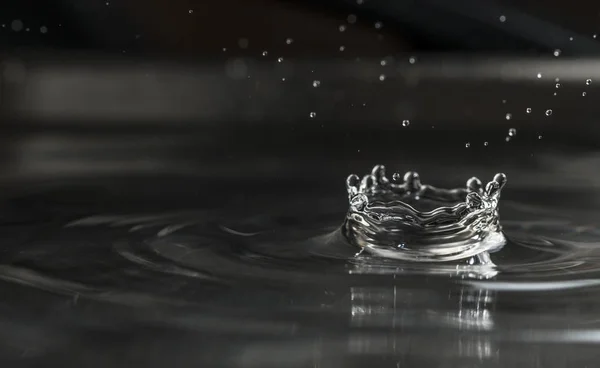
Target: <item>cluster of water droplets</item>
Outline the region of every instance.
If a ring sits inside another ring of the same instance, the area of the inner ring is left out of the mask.
[[[395,172],[391,181],[386,176],[384,166],[378,165],[373,168],[372,172],[361,179],[355,174],[348,176],[346,183],[350,206],[342,231],[347,240],[361,251],[377,256],[402,260],[424,262],[446,262],[463,260],[469,264],[490,264],[488,252],[499,249],[505,242],[499,221],[498,204],[501,190],[506,182],[506,175],[498,174],[485,187],[480,180],[474,177],[468,180],[465,188],[442,189],[421,183],[419,175],[410,171],[403,176]]]

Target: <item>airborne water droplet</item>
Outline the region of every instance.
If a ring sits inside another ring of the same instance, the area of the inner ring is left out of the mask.
[[[509,136],[513,137],[514,136],[517,134],[517,130],[514,128],[510,128],[508,132]]]
[[[339,31],[342,32],[344,32],[346,30],[346,26],[344,25],[340,25],[339,27]]]
[[[501,15],[499,18],[500,22],[504,23],[506,21],[506,17],[505,15]]]
[[[415,64],[416,60],[416,58],[414,57],[410,57],[409,59],[409,63],[411,64]]]
[[[538,138],[540,140],[543,138],[542,135],[539,135]]]
[[[311,118],[315,118],[316,117],[316,113],[314,112],[310,112],[309,117]]]
[[[314,88],[315,86],[315,88],[318,87],[319,87],[321,82],[318,80],[314,80],[312,84]]]
[[[526,108],[526,113],[529,114],[533,111],[532,110],[531,108]]]
[[[561,84],[560,83],[556,83],[555,87],[557,88],[557,89],[561,87]]]
[[[267,51],[263,51],[262,54],[262,56],[267,56],[268,54],[268,52]]]
[[[291,44],[293,43],[293,39],[291,38],[287,38],[286,40],[286,44],[290,45]]]
[[[512,115],[511,113],[507,113],[505,116],[506,121],[507,120],[511,120],[512,116]]]
[[[484,146],[488,146],[489,144],[486,140],[484,143]]]
[[[409,126],[410,125],[410,121],[408,120],[403,120],[402,122],[402,126],[405,127]]]
[[[583,93],[582,91],[582,96],[584,96],[585,97],[587,93],[584,91]]]
[[[592,79],[587,79],[586,81],[586,85],[590,85],[592,83]]]
[[[283,58],[281,57],[280,57],[276,60],[280,63],[283,62]]]
[[[561,52],[561,50],[559,49],[555,49],[553,53],[554,56],[556,57],[560,56]]]
[[[386,77],[384,74],[382,74],[379,76],[379,80],[381,81],[384,81]]]
[[[470,144],[468,141],[465,145],[466,148],[470,148]]]
[[[545,111],[546,116],[551,116],[553,112],[552,109],[548,109],[547,111],[546,109],[546,113]]]

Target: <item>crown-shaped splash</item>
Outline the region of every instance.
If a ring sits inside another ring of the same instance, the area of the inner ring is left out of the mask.
[[[373,168],[372,172],[361,179],[355,174],[348,176],[346,183],[350,207],[342,230],[347,239],[354,245],[371,254],[391,258],[427,262],[444,262],[464,259],[473,263],[472,257],[501,247],[505,242],[499,221],[498,206],[501,191],[506,183],[506,175],[499,173],[484,187],[480,180],[474,177],[468,180],[464,188],[444,189],[422,184],[419,175],[414,172],[407,172],[403,177],[396,172],[390,181],[386,176],[384,165],[378,165]]]

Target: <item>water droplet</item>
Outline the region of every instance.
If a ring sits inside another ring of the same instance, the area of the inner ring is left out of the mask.
[[[321,82],[318,80],[314,80],[312,84],[314,88],[315,86],[315,88],[318,87],[319,87]]]
[[[506,104],[507,100],[505,99],[503,99],[502,102],[504,104]]]
[[[41,26],[40,29],[40,31],[42,34],[46,34],[48,32],[48,28],[45,26]]]
[[[393,181],[397,182],[402,181],[403,181],[403,178],[401,174],[397,172],[395,173],[393,173],[392,177]]]
[[[555,82],[559,82],[560,80],[561,79],[557,77],[556,79],[555,77]]]
[[[416,58],[412,56],[410,57],[409,58],[409,63],[411,64],[415,64],[416,60]]]
[[[506,142],[509,142],[511,139],[510,135],[509,137],[508,135],[505,139]]]
[[[191,9],[189,9],[188,13],[191,14],[193,13],[193,10]],[[108,6],[108,3],[107,4]]]
[[[538,138],[538,140],[541,140],[543,138],[542,135],[539,135]]]
[[[553,112],[552,109],[548,109],[547,111],[546,109],[546,113],[545,111],[546,116],[551,116]]]
[[[11,29],[16,32],[17,32],[21,31],[24,27],[24,26],[23,22],[19,19],[16,19],[11,22]]]
[[[382,74],[379,76],[379,80],[381,81],[384,81],[386,77],[384,74]]]
[[[225,52],[227,51],[227,48],[222,48],[222,51]]]
[[[381,29],[383,25],[382,24],[381,22],[376,22],[374,25],[376,29]]]
[[[556,87],[557,89],[561,87],[561,84],[560,83],[556,83],[555,85],[555,89]]]
[[[315,118],[316,116],[316,112],[310,112],[309,117],[311,118]]]
[[[500,22],[504,23],[506,21],[506,17],[505,15],[501,15],[499,18]]]
[[[283,62],[283,58],[281,57],[280,57],[276,60],[280,63]]]
[[[584,96],[585,97],[587,93],[584,91],[583,93],[582,91],[582,96]]]
[[[554,56],[556,57],[560,56],[561,52],[561,50],[559,49],[555,49],[553,53]]]
[[[293,39],[291,38],[287,38],[285,42],[289,45],[293,43]]]
[[[238,40],[238,44],[240,48],[244,49],[248,48],[249,44],[249,40],[246,38],[241,38]]]
[[[345,45],[344,47],[343,45],[339,47],[340,52],[341,51],[344,51],[345,49]]]
[[[356,15],[352,14],[351,14],[349,15],[348,15],[347,19],[348,23],[353,24],[357,21],[357,19]]]
[[[506,121],[507,120],[511,120],[512,116],[512,115],[511,113],[507,113],[505,116]]]
[[[410,125],[410,121],[406,119],[402,121],[402,126],[405,127],[409,126]]]
[[[542,78],[542,74],[540,73],[538,73],[537,76],[538,79],[541,79]]]
[[[484,146],[488,146],[489,144],[486,140],[484,143]]]
[[[380,61],[380,65],[383,66],[387,65],[387,61],[385,59]]]
[[[339,27],[339,31],[342,32],[344,32],[346,30],[346,26],[344,25],[340,25]]]
[[[465,145],[466,148],[470,148],[470,144],[468,141]]]
[[[284,77],[283,76],[282,81],[285,82],[286,78]]]
[[[508,135],[511,137],[512,137],[516,136],[517,132],[518,131],[514,128],[510,128],[508,131]]]
[[[557,93],[555,92],[554,91],[553,96],[557,96]]]
[[[586,79],[586,85],[591,85],[592,81],[592,79]]]
[[[526,108],[526,113],[529,114],[533,111],[532,110],[531,108]]]
[[[574,37],[571,37],[570,36],[569,41],[573,41],[574,39]]]
[[[263,51],[262,54],[262,56],[267,56],[268,54],[268,52],[267,51]]]

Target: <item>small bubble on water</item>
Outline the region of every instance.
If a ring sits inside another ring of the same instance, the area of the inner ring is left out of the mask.
[[[310,112],[309,115],[310,118],[315,118],[316,116],[316,112]]]
[[[387,77],[383,74],[382,73],[379,77],[380,82],[381,81],[384,81],[386,78]]]
[[[281,57],[280,57],[276,60],[280,63],[283,62],[283,58]]]
[[[415,64],[416,60],[416,58],[412,56],[410,57],[409,58],[409,63],[411,64]]]
[[[410,121],[406,119],[402,121],[402,126],[405,127],[409,126],[410,125]]]
[[[586,85],[591,85],[592,81],[592,79],[586,79]]]
[[[511,138],[512,137],[516,136],[517,132],[518,131],[514,128],[510,128],[508,132],[508,134]]]
[[[344,25],[340,25],[339,27],[339,31],[342,32],[344,32],[346,30],[346,26]]]
[[[560,56],[561,52],[561,50],[559,49],[555,49],[553,53],[554,56],[556,57]]]
[[[376,22],[374,25],[376,29],[381,29],[383,25],[382,24],[381,22]]]
[[[499,18],[500,22],[504,23],[506,20],[506,16],[504,15],[500,15]]]
[[[312,83],[313,87],[319,87],[321,82],[318,80],[314,80]]]
[[[545,115],[547,116],[551,116],[553,112],[552,109],[548,109],[547,111],[546,109]]]
[[[293,43],[293,39],[291,38],[287,38],[285,42],[289,45]]]
[[[541,73],[537,73],[537,78],[540,79],[542,78],[542,74]]]
[[[526,113],[529,114],[533,111],[532,110],[531,108],[526,108]]]
[[[470,144],[468,141],[465,145],[466,148],[470,148]]]
[[[582,96],[585,97],[587,93],[584,91],[583,93],[582,91]]]
[[[511,120],[512,116],[512,115],[511,113],[507,113],[505,116],[506,121],[507,120]]]
[[[348,23],[353,24],[357,21],[357,16],[353,14],[349,14],[351,15],[348,15],[347,20]]]

